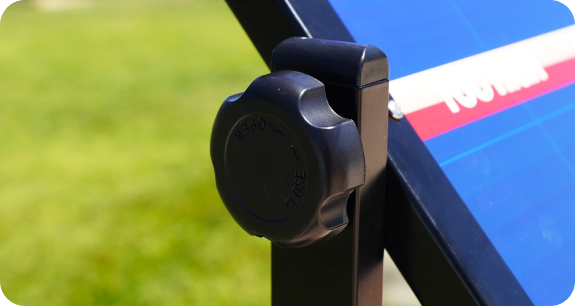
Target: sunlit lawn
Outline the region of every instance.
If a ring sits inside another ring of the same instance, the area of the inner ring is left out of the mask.
[[[209,139],[212,122],[219,105],[227,95],[242,91],[256,76],[266,73],[267,69],[223,0],[182,1],[161,5],[144,5],[146,1],[109,3],[78,9],[50,12],[39,10],[25,1],[14,4],[5,14],[0,25],[0,283],[5,294],[16,304],[25,306],[108,305],[268,305],[270,300],[269,269],[269,243],[243,233],[224,209],[215,190],[209,154]]]

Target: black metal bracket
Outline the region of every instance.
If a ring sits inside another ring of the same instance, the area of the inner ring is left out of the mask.
[[[378,306],[382,304],[384,237],[384,211],[386,176],[387,149],[389,69],[386,55],[375,47],[351,43],[316,39],[290,38],[278,45],[273,52],[271,63],[272,72],[287,70],[302,72],[315,78],[325,84],[328,101],[333,110],[341,116],[351,119],[357,124],[364,150],[366,171],[365,185],[356,189],[348,201],[348,213],[351,222],[340,234],[328,240],[302,248],[286,249],[272,244],[272,306],[315,305]]]

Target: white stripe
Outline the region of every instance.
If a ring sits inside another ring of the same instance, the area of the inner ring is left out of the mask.
[[[495,89],[500,94],[526,88],[534,84],[545,81],[547,77],[544,68],[575,58],[575,25],[564,28],[466,58],[394,80],[390,81],[390,93],[406,115],[411,113],[445,101],[447,92],[453,97],[459,94],[458,104],[450,106],[451,111],[456,113],[459,106],[473,107],[474,97],[485,102],[489,102],[489,93]],[[475,86],[470,97],[466,96],[465,88],[469,88],[466,84]],[[481,83],[489,82],[494,88],[482,88]],[[516,88],[517,84],[521,84],[520,88]]]

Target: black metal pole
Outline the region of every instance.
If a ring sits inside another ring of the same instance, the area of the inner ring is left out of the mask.
[[[272,244],[272,306],[312,305],[382,306],[384,235],[384,209],[386,178],[388,110],[388,73],[387,58],[379,49],[369,46],[331,41],[298,39],[293,38],[279,45],[272,58],[272,71],[293,70],[313,76],[325,84],[329,104],[339,115],[354,120],[359,130],[365,154],[366,172],[365,184],[357,189],[348,199],[348,214],[351,221],[342,232],[329,240],[299,249],[284,249]]]

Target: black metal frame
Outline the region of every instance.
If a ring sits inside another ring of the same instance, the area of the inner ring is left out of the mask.
[[[405,118],[397,121],[389,120],[388,164],[391,171],[387,171],[387,200],[385,216],[385,247],[419,300],[424,305],[522,305],[533,305],[531,301],[423,143]],[[295,36],[310,37],[354,42],[354,39],[327,0],[226,0],[261,55],[269,66],[273,49],[284,39]],[[389,65],[393,70],[393,61]]]

